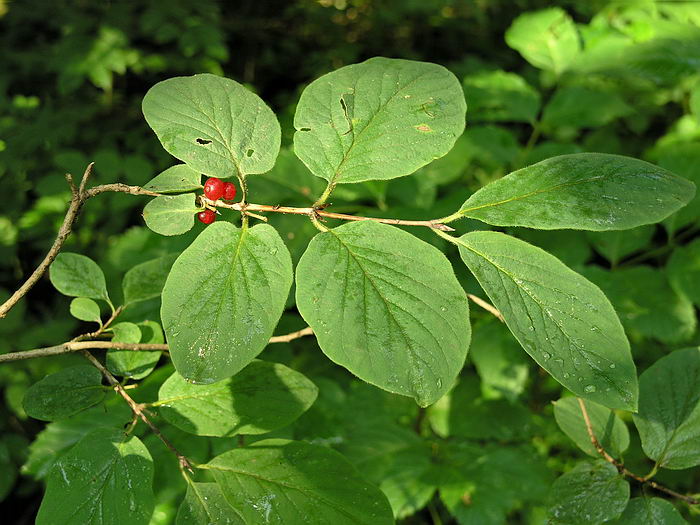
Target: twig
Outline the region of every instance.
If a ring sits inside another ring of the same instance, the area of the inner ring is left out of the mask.
[[[475,303],[493,315],[502,322],[504,322],[504,318],[499,310],[489,303],[477,296],[472,294],[467,294],[467,297]]]
[[[18,352],[14,352],[0,355],[0,363],[43,357],[59,355],[89,349],[115,349],[133,351],[168,351],[170,347],[166,344],[122,343],[107,341],[82,341],[74,340],[58,345]],[[289,342],[298,338],[313,334],[312,328],[308,327],[304,329],[284,335],[271,337],[268,343],[280,343]],[[99,331],[92,334],[85,334],[91,336],[99,335]]]
[[[306,328],[284,335],[278,336],[274,336],[270,338],[269,343],[285,343],[308,335],[312,335],[313,331],[311,327],[306,327]]]
[[[203,197],[202,201],[211,206],[235,210],[242,213],[255,212],[267,212],[289,214],[305,215],[310,217],[317,216],[327,218],[344,220],[349,221],[363,221],[368,220],[392,225],[415,226],[420,226],[447,232],[454,231],[454,229],[438,220],[406,220],[390,218],[383,218],[359,216],[325,211],[321,209],[312,207],[298,207],[263,205],[262,204],[242,203],[227,204],[220,200],[214,201]]]
[[[582,414],[588,435],[594,447],[603,458],[617,468],[618,472],[650,487],[686,502],[690,505],[695,505],[700,504],[700,500],[687,495],[681,494],[655,482],[638,475],[628,470],[622,463],[611,456],[600,443],[596,437],[583,399],[577,398]]]
[[[67,173],[66,178],[70,186],[72,195],[69,207],[54,243],[45,257],[35,270],[12,296],[0,306],[0,319],[5,317],[9,311],[38,281],[44,274],[55,259],[72,230],[72,226],[76,219],[85,201],[94,196],[106,192],[120,192],[138,195],[160,195],[139,187],[122,184],[112,184],[97,186],[86,191],[85,189],[95,163],[89,163],[77,189],[71,176]]]
[[[130,407],[135,417],[140,418],[163,443],[169,449],[177,456],[180,467],[193,472],[192,464],[189,459],[178,451],[143,412],[144,406],[134,401],[124,389],[117,379],[87,350],[82,350],[82,354],[98,369],[109,383],[115,390],[127,403]]]

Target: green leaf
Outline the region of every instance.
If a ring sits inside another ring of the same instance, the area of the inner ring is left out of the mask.
[[[688,523],[683,518],[673,504],[666,500],[659,498],[637,497],[630,500],[625,510],[618,520],[613,523],[619,525],[683,525]]]
[[[70,304],[70,312],[72,316],[80,320],[88,322],[95,322],[101,325],[101,318],[99,305],[91,299],[83,297],[79,297],[72,300]]]
[[[629,432],[624,422],[611,410],[591,401],[584,401],[594,435],[605,450],[614,457],[619,458],[629,445]],[[554,403],[554,414],[557,424],[568,437],[575,442],[577,446],[587,454],[596,458],[601,457],[591,442],[579,403],[576,398],[568,397],[560,399]]]
[[[331,523],[335,525],[388,525],[394,523],[391,508],[385,496],[374,486],[364,481],[348,461],[338,453],[325,447],[306,443],[276,439],[267,439],[243,448],[234,449],[216,457],[204,467],[210,469],[228,502],[241,514],[247,523],[291,524],[304,523],[311,525],[323,525]]]
[[[188,192],[202,188],[201,179],[201,173],[194,170],[185,164],[182,164],[169,167],[144,185],[144,189],[159,193],[177,193]]]
[[[290,254],[274,228],[263,225],[240,229],[227,222],[218,222],[208,226],[176,260],[168,277],[162,295],[161,317],[170,348],[170,354],[177,371],[187,380],[194,383],[212,383],[234,375],[250,363],[265,347],[282,313],[293,278]]]
[[[11,460],[10,452],[6,443],[1,441],[0,442],[0,502],[2,502],[9,494],[14,484],[17,477],[17,470]]]
[[[505,37],[507,45],[516,50],[530,63],[536,67],[552,71],[558,75],[568,68],[580,52],[581,48],[579,37],[572,19],[564,10],[558,7],[555,7],[538,11],[525,13],[518,16],[506,32]]]
[[[233,377],[212,385],[193,385],[185,381],[179,374],[175,373],[163,383],[159,391],[159,412],[167,420],[182,430],[198,435],[211,436],[231,436],[239,434],[263,434],[287,425],[296,419],[312,405],[318,393],[316,386],[302,374],[280,364],[255,360]]]
[[[272,169],[280,147],[280,126],[274,113],[259,97],[234,80],[207,74],[200,74],[188,77],[177,77],[160,82],[151,88],[144,98],[142,107],[145,118],[158,137],[165,150],[188,165],[192,169],[210,176],[225,178],[265,172]]]
[[[219,486],[215,483],[202,483],[193,482],[188,483],[186,496],[179,508],[176,520],[176,525],[199,525],[206,524],[229,525],[246,525],[245,521],[241,518],[236,510],[228,504]]]
[[[143,211],[143,217],[146,224],[151,230],[159,234],[168,236],[179,235],[189,231],[194,225],[194,215],[201,210],[195,206],[195,194],[191,193],[181,195],[157,197],[147,203]]]
[[[481,444],[463,440],[451,440],[440,446],[437,458],[434,459],[433,477],[440,481],[440,498],[452,515],[463,525],[499,525],[512,522],[508,519],[508,514],[516,508],[523,507],[523,503],[541,503],[546,496],[546,492],[551,483],[551,475],[546,467],[543,459],[538,457],[531,447]]]
[[[675,248],[668,262],[667,271],[668,278],[671,285],[677,293],[685,296],[693,302],[696,306],[700,306],[700,238],[685,246]]]
[[[645,371],[640,378],[640,390],[639,411],[633,418],[640,435],[643,449],[647,456],[656,461],[659,466],[670,469],[683,469],[700,465],[700,450],[697,445],[700,438],[700,348],[688,348],[675,351],[660,359]]]
[[[583,86],[565,86],[558,89],[544,108],[542,116],[542,124],[549,129],[559,127],[588,128],[595,128],[600,127],[616,119],[634,112],[633,108],[627,105],[621,96],[614,92],[610,92]]]
[[[660,221],[689,202],[695,194],[695,184],[668,171],[643,161],[623,156],[597,153],[580,153],[554,157],[516,171],[484,187],[472,195],[459,210],[461,214],[496,226],[522,226],[541,229],[558,229],[567,228],[599,231],[627,229]]]
[[[128,523],[136,525],[149,523],[154,505],[153,491],[151,486],[153,478],[153,464],[147,449],[136,436],[128,437],[121,430],[111,429],[97,429],[86,436],[67,454],[58,461],[49,475],[46,492],[36,519],[37,525],[114,524],[123,522],[121,517],[128,513]]]
[[[113,374],[134,379],[142,379],[150,374],[161,357],[162,351],[140,351],[109,349],[106,356],[106,366]],[[129,322],[119,323],[113,326],[114,336],[111,342],[158,344],[164,344],[164,336],[160,325],[153,321],[144,321],[137,325]]]
[[[294,120],[294,152],[314,174],[334,184],[389,179],[407,175],[447,153],[464,130],[466,106],[462,89],[454,75],[442,66],[423,62],[375,57],[364,62],[347,66],[325,75],[313,82],[304,90],[298,103]]]
[[[675,343],[689,340],[695,331],[697,321],[692,303],[685,297],[676,293],[671,287],[663,271],[647,266],[644,265],[607,271],[593,266],[585,268],[584,274],[602,288],[613,304],[630,337],[638,338],[651,337],[663,342]]]
[[[176,254],[170,254],[165,256],[142,263],[131,268],[124,276],[122,283],[125,305],[154,298],[160,296],[168,274],[177,256]]]
[[[27,391],[24,397],[23,404],[24,409],[29,416],[39,420],[51,421],[69,417],[98,403],[105,397],[105,391],[101,384],[102,377],[99,371],[90,365],[80,365],[67,368],[48,376],[31,386]]]
[[[101,299],[110,303],[106,287],[104,274],[98,265],[91,259],[85,256],[73,253],[65,252],[59,254],[50,266],[49,276],[52,284],[62,294],[75,297],[85,297],[93,299]]]
[[[649,245],[655,232],[655,227],[652,225],[644,225],[630,230],[622,231],[594,232],[587,232],[587,237],[597,252],[603,256],[614,265],[627,256],[641,250]]]
[[[97,428],[106,427],[119,429],[130,422],[133,416],[132,412],[120,397],[114,395],[101,404],[86,410],[70,418],[48,423],[29,446],[29,455],[21,470],[23,474],[38,480],[45,478],[59,459],[74,445],[87,434]]]
[[[593,400],[607,407],[635,410],[637,402],[637,377],[627,338],[612,306],[600,289],[546,252],[527,243],[501,233],[481,231],[469,233],[457,239],[461,257],[484,289],[493,303],[502,313],[509,328],[526,351],[559,382],[580,397]]]
[[[466,98],[469,102],[470,121],[480,121],[491,122],[495,121],[532,122],[536,119],[540,105],[540,94],[533,88],[519,75],[501,70],[482,72],[465,77],[463,84]]]
[[[613,465],[601,459],[595,462],[587,461],[579,463],[574,469],[557,479],[551,488],[549,514],[552,523],[559,523],[569,525],[586,525],[608,521],[620,515],[628,503],[630,490],[629,485]]]
[[[318,235],[312,240],[297,266],[296,297],[299,312],[313,329],[322,350],[328,357],[365,381],[391,392],[413,397],[420,406],[432,404],[450,389],[464,362],[470,339],[470,327],[466,295],[457,280],[450,264],[443,254],[432,246],[397,228],[371,221],[362,221],[346,224]]]

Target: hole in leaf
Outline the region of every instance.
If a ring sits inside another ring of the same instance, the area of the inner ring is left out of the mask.
[[[207,139],[197,138],[196,141],[198,144],[203,145],[207,145],[212,143],[212,141]]]
[[[312,131],[311,130],[311,128],[307,127],[303,127],[299,129],[299,131],[306,132]]]
[[[254,152],[254,150],[252,149],[248,149],[246,153],[247,158],[248,157],[252,157],[252,156]]]

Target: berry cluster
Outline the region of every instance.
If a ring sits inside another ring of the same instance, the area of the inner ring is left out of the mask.
[[[224,182],[220,179],[215,177],[209,177],[205,183],[204,188],[204,195],[209,199],[215,201],[220,199],[229,200],[234,200],[236,193],[236,188],[234,184],[230,182]],[[209,209],[206,209],[196,215],[199,221],[205,224],[210,224],[215,221],[216,215],[214,211]]]

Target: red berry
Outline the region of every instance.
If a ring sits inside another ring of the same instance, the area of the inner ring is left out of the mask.
[[[237,190],[236,191],[236,186],[234,184],[230,182],[226,182],[225,184],[224,182],[223,199],[226,200],[232,200],[235,198]]]
[[[224,192],[224,183],[220,178],[212,177],[208,178],[204,186],[204,195],[208,198],[215,201],[219,199],[223,196]]]
[[[197,217],[199,221],[205,224],[210,224],[214,222],[216,218],[215,212],[209,209],[205,209],[204,211],[197,213]]]

